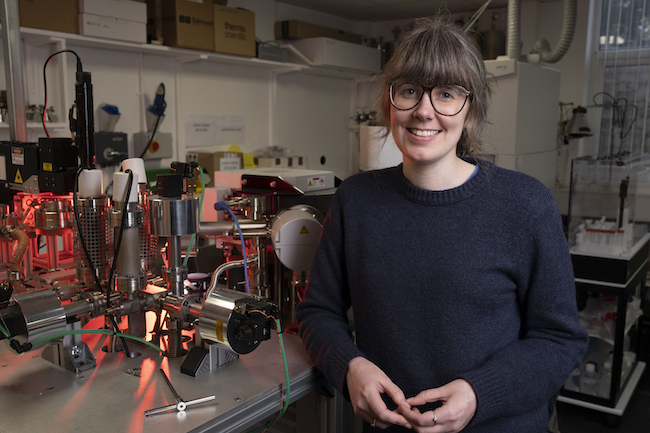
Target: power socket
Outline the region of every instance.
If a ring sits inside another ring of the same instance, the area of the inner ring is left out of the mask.
[[[145,159],[153,159],[172,158],[173,156],[172,139],[172,133],[156,132],[154,138],[142,158]],[[134,134],[134,148],[136,156],[140,156],[151,137],[151,132],[139,132]]]

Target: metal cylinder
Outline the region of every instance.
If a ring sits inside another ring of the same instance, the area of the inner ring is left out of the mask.
[[[168,345],[167,356],[171,358],[179,357],[183,355],[182,336],[180,322],[178,319],[167,319],[168,337]]]
[[[35,210],[35,224],[36,228],[46,230],[53,230],[62,229],[70,227],[70,223],[72,215],[72,206],[71,197],[66,196],[62,197],[49,197],[42,200],[40,204],[40,207]]]
[[[158,237],[152,234],[151,229],[150,203],[146,198],[151,195],[151,192],[147,190],[144,183],[139,183],[139,197],[138,202],[143,210],[143,222],[139,229],[140,239],[139,243],[140,247],[140,259],[142,269],[146,272],[151,271],[155,268],[158,255]]]
[[[181,246],[181,240],[180,236],[173,236],[168,238],[167,257],[168,255],[168,268],[166,271],[166,280],[168,284],[168,290],[175,295],[180,296],[183,294],[184,282],[187,276],[187,266],[183,266],[181,258],[182,251]]]
[[[118,291],[134,294],[146,286],[146,276],[141,267],[139,242],[140,238],[139,226],[141,225],[143,216],[141,207],[134,203],[129,203],[126,209],[125,222],[124,228],[121,226],[122,212],[114,211],[114,219],[113,224],[115,228],[114,235],[116,245],[121,232],[121,239],[119,252],[116,247],[115,266],[115,284]],[[116,207],[123,210],[123,203],[117,203]]]
[[[243,330],[239,325],[238,320],[235,316],[236,302],[247,297],[245,293],[227,289],[213,291],[210,296],[207,296],[202,308],[200,317],[198,323],[198,329],[203,339],[219,343],[236,353],[243,354],[249,353],[259,345],[261,341],[251,342],[237,338],[237,334]]]
[[[23,344],[47,337],[66,330],[66,317],[63,306],[53,291],[49,289],[43,289],[35,291],[22,293],[14,296],[14,300],[21,310],[24,319],[25,329],[24,333],[14,336],[17,341]],[[33,349],[42,347],[50,343],[46,341],[37,345],[34,345]]]
[[[151,196],[147,198],[151,205],[150,210],[151,223],[152,233],[158,236],[166,236],[164,237],[189,235],[197,233],[199,228],[199,215],[200,201],[198,197],[192,196],[184,196],[180,198],[172,198],[156,196]]]
[[[97,198],[79,198],[77,202],[78,220],[79,226],[90,262],[84,251],[76,223],[74,229],[74,256],[77,274],[77,278],[90,286],[95,284],[94,274],[96,271],[100,281],[107,279],[113,253],[113,232],[109,223],[109,201],[107,196]]]

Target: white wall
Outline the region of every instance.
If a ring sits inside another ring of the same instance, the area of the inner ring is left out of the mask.
[[[243,150],[249,152],[273,144],[286,147],[297,154],[307,154],[310,168],[332,169],[339,177],[346,177],[355,170],[349,166],[355,150],[349,151],[354,140],[348,129],[349,120],[357,106],[372,105],[375,99],[373,86],[359,85],[353,79],[322,77],[296,72],[278,75],[268,70],[196,60],[182,61],[161,55],[135,53],[78,46],[68,40],[68,48],[75,50],[81,57],[85,70],[92,73],[95,108],[104,103],[118,105],[122,114],[117,129],[130,135],[144,129],[144,110],[152,101],[158,84],[164,82],[166,89],[167,111],[160,131],[172,133],[174,141],[174,158],[147,162],[147,168],[166,167],[172,160],[183,159],[186,150],[184,122],[187,115],[238,115],[244,117],[246,129]],[[413,20],[376,23],[358,22],[268,0],[230,0],[229,6],[246,8],[256,12],[256,36],[262,40],[272,40],[275,20],[299,19],[387,40],[392,40],[391,30],[396,26],[405,27]],[[562,70],[561,101],[581,103],[585,97],[583,91],[588,0],[579,0],[578,26],[575,39],[567,56],[553,67]],[[554,45],[561,31],[562,1],[540,2],[524,2],[522,8],[522,36],[525,53],[538,37],[545,37]],[[28,46],[25,62],[26,96],[28,103],[43,104],[42,64],[53,49],[52,44]],[[48,67],[49,105],[61,106],[57,113],[63,121],[67,118],[67,108],[61,105],[57,63],[59,59],[55,58]],[[476,28],[481,31],[491,28],[492,14],[497,11],[501,15],[496,27],[505,30],[507,10],[486,10]],[[67,62],[67,101],[74,100],[74,56],[67,54],[59,56]],[[43,135],[42,129],[31,128],[30,141]],[[53,136],[64,136],[70,133],[64,129],[52,132]],[[8,129],[0,130],[0,139],[8,139]],[[325,165],[319,162],[325,155]],[[469,13],[460,15],[466,20]]]

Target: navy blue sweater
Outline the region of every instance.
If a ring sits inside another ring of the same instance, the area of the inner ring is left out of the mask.
[[[426,389],[438,387],[460,377],[470,382],[477,395],[477,412],[465,432],[545,432],[549,416],[548,399],[557,392],[573,369],[581,363],[588,339],[578,322],[572,266],[557,207],[551,194],[539,181],[480,160],[478,173],[462,186],[447,191],[429,191],[414,186],[403,175],[400,167],[354,175],[341,183],[325,221],[304,301],[297,308],[300,331],[309,355],[332,384],[342,391],[349,361],[362,355],[381,367],[409,398]],[[347,311],[353,309],[356,345],[347,320]],[[406,431],[398,426],[389,431]]]

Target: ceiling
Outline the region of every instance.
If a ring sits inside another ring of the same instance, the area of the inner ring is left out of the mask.
[[[356,21],[384,21],[415,18],[435,15],[442,9],[453,13],[462,12],[473,12],[478,10],[487,0],[278,0],[279,2],[301,7]],[[507,7],[508,0],[492,0],[488,7],[493,8]]]

